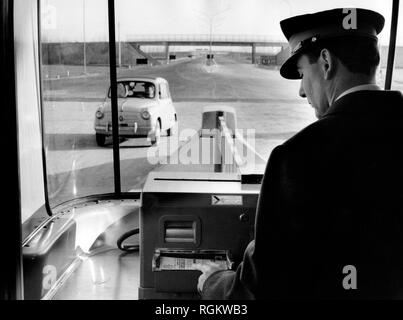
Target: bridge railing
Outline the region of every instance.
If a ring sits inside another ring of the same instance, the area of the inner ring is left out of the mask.
[[[226,42],[286,42],[285,39],[279,39],[275,36],[265,35],[244,35],[222,34],[214,34],[210,36],[210,34],[131,34],[133,35],[126,34],[125,37],[126,41],[211,41],[219,42],[217,41]]]

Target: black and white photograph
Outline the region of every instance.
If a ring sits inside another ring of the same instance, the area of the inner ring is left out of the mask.
[[[403,9],[398,0],[14,0],[0,0],[1,115],[3,138],[2,210],[0,300],[105,301],[128,301],[148,308],[144,319],[251,318],[253,300],[403,300],[403,20]]]

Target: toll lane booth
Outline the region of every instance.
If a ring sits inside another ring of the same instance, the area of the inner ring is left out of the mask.
[[[236,135],[236,119],[234,110],[229,107],[216,107],[204,108],[202,128],[187,144],[199,147],[201,157],[207,150],[213,150],[209,164],[200,165],[167,165],[149,174],[142,193],[142,207],[140,213],[140,251],[141,257],[139,299],[198,299],[197,282],[200,272],[194,269],[193,263],[202,263],[207,260],[221,264],[225,269],[235,269],[242,260],[245,248],[254,237],[255,212],[266,162],[258,154],[254,154],[253,161],[245,162],[239,154],[243,149],[254,152],[242,137]]]

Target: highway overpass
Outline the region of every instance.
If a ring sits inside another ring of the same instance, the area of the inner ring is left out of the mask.
[[[261,47],[276,47],[285,50],[289,47],[287,41],[274,40],[271,38],[266,36],[246,35],[218,35],[200,34],[198,35],[129,35],[125,37],[124,42],[129,43],[132,47],[141,48],[141,46],[161,46],[165,47],[165,56],[168,63],[170,52],[170,47],[175,46],[188,46],[192,47],[197,46],[223,46],[250,47],[251,49],[252,61],[253,65],[256,61],[256,48]]]

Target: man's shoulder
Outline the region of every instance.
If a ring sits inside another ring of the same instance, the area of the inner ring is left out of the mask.
[[[309,147],[317,146],[325,141],[327,136],[329,135],[329,130],[334,131],[330,128],[334,127],[335,123],[339,119],[332,118],[331,117],[318,120],[304,128],[289,139],[284,142],[282,146],[286,149],[294,149],[299,148],[304,146]]]
[[[377,114],[381,116],[391,113],[401,112],[403,108],[403,94],[399,91],[371,90],[363,90],[350,93],[337,100],[329,109],[326,113],[326,116],[338,114]]]
[[[403,97],[400,91],[362,91],[349,94],[342,98],[331,107],[323,118],[311,124],[300,131],[282,145],[288,149],[296,149],[309,150],[310,147],[316,149],[322,145],[328,145],[333,142],[338,143],[345,139],[357,134],[363,134],[365,130],[374,130],[379,131],[380,128],[385,127],[394,122],[403,127]]]
[[[361,90],[353,92],[352,92],[344,96],[337,101],[343,102],[341,101],[347,101],[350,99],[357,99],[361,101],[365,100],[366,101],[371,101],[379,99],[387,99],[396,100],[396,102],[398,102],[402,103],[403,101],[403,96],[401,91],[395,90]]]

